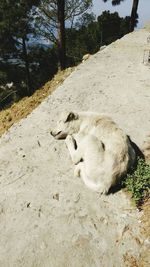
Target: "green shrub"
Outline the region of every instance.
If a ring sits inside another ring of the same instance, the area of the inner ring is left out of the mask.
[[[136,206],[140,206],[144,201],[145,199],[149,197],[150,181],[150,165],[149,165],[142,159],[138,158],[137,166],[135,170],[132,173],[128,174],[123,182],[123,184],[132,195],[132,198]]]
[[[13,103],[16,99],[16,90],[14,86],[9,87],[8,85],[7,87],[7,83],[5,86],[1,85],[0,86],[0,110],[7,106],[11,103]]]

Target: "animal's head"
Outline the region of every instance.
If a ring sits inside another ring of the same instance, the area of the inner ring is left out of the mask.
[[[77,113],[65,111],[65,112],[62,113],[59,120],[58,121],[56,127],[52,132],[51,130],[51,135],[57,139],[64,139],[66,138],[68,134],[73,134],[78,132],[79,130],[80,125],[79,124],[79,117]]]

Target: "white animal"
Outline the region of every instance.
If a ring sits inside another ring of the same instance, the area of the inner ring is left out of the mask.
[[[91,189],[101,193],[108,193],[111,186],[115,185],[122,176],[125,175],[129,168],[134,164],[135,160],[135,152],[131,145],[130,141],[126,134],[118,127],[116,123],[112,121],[109,117],[97,113],[89,112],[63,112],[58,122],[55,130],[50,133],[57,139],[66,139],[66,143],[73,162],[76,166],[74,172],[75,176],[81,176],[85,184]]]

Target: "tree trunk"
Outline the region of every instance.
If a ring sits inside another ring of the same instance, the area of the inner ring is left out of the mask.
[[[135,24],[137,16],[137,13],[139,0],[133,0],[132,11],[131,12],[130,27],[130,32],[134,31]]]
[[[33,91],[32,92],[31,81],[30,75],[29,64],[27,50],[26,45],[25,38],[22,38],[23,51],[23,55],[25,64],[26,74],[26,79],[27,91],[27,95],[29,96],[31,95]]]
[[[58,47],[59,59],[61,71],[62,70],[66,68],[66,46],[65,29],[65,0],[59,0],[57,1],[58,15],[57,13],[58,19]]]

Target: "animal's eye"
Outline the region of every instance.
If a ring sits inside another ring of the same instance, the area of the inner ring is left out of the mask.
[[[69,122],[73,120],[77,119],[76,113],[75,115],[73,112],[70,112],[67,117],[65,121],[65,122]]]

